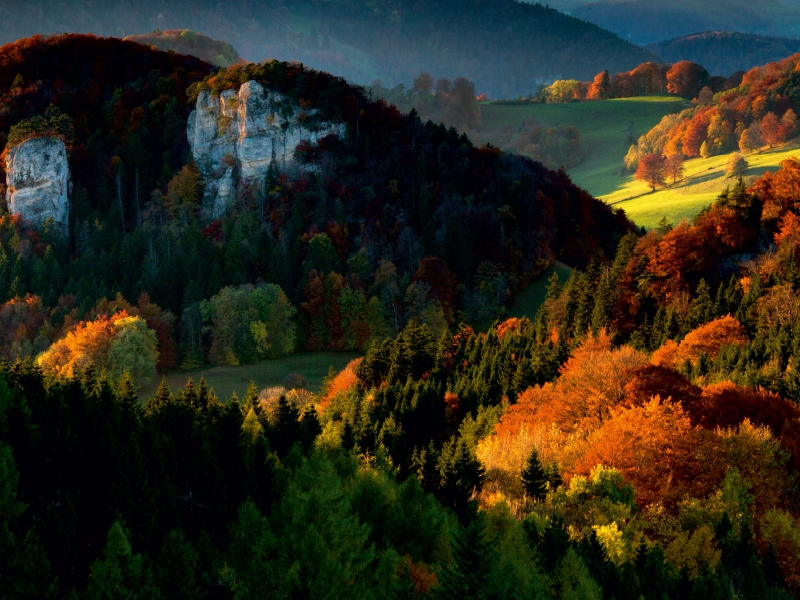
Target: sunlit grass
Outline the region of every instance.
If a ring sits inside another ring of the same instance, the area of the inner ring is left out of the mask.
[[[627,175],[614,192],[601,196],[601,199],[616,207],[623,208],[631,219],[639,225],[649,228],[655,227],[664,216],[675,225],[683,219],[690,219],[713,202],[724,189],[735,184],[735,180],[726,176],[724,171],[730,155],[721,155],[705,159],[692,159],[685,163],[685,179],[653,193],[645,183],[635,180],[633,175]],[[794,140],[789,144],[746,157],[750,166],[746,178],[748,184],[769,170],[775,171],[779,168],[780,162],[793,156],[800,156],[800,140]]]

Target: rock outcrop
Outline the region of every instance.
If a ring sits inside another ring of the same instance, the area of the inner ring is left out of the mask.
[[[276,168],[282,168],[293,161],[295,149],[303,139],[314,141],[331,133],[343,134],[343,124],[317,121],[314,111],[305,111],[282,95],[267,89],[255,81],[248,81],[237,90],[225,90],[218,97],[205,90],[197,97],[196,108],[189,116],[187,134],[194,160],[205,179],[204,209],[211,218],[219,218],[232,203],[237,183],[259,186],[268,172],[270,163],[274,161]]]
[[[64,232],[68,233],[68,219],[70,204],[71,181],[65,144],[59,137],[36,137],[28,140],[8,150],[5,159],[6,181],[6,202],[10,212],[21,217],[25,223],[40,228],[48,218],[63,226]]]

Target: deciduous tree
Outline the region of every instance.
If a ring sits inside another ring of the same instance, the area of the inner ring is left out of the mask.
[[[662,154],[647,154],[640,159],[638,167],[635,174],[635,179],[646,182],[655,192],[656,187],[665,185],[665,160]]]

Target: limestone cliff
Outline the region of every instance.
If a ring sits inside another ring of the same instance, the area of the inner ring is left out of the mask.
[[[5,159],[6,181],[6,202],[10,213],[21,216],[25,223],[40,228],[49,217],[63,226],[65,233],[68,229],[69,199],[71,184],[65,144],[59,137],[36,137],[28,140],[8,150]]]
[[[195,109],[189,116],[187,134],[194,159],[206,181],[204,205],[206,211],[213,219],[221,216],[231,204],[237,184],[242,183],[256,186],[262,183],[272,161],[280,168],[292,162],[296,147],[304,138],[313,141],[331,133],[344,133],[342,124],[317,121],[314,111],[305,111],[282,95],[267,89],[256,81],[248,81],[237,90],[225,90],[218,97],[205,90],[198,95]]]

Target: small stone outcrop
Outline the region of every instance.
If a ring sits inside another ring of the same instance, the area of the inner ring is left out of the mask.
[[[57,137],[36,137],[27,140],[7,150],[5,157],[6,183],[6,203],[10,212],[21,217],[26,224],[40,228],[48,218],[63,226],[64,233],[68,233],[68,220],[70,205],[71,180],[66,148],[63,140]]]
[[[331,133],[343,134],[344,126],[339,123],[320,122],[313,111],[305,111],[279,93],[271,91],[255,81],[248,81],[237,90],[225,90],[218,97],[205,90],[198,95],[196,107],[188,119],[187,134],[193,157],[206,182],[204,197],[204,210],[212,219],[222,216],[233,201],[236,186],[241,183],[256,186],[261,185],[273,160],[276,168],[283,168],[294,160],[295,149],[302,140],[314,141]]]

